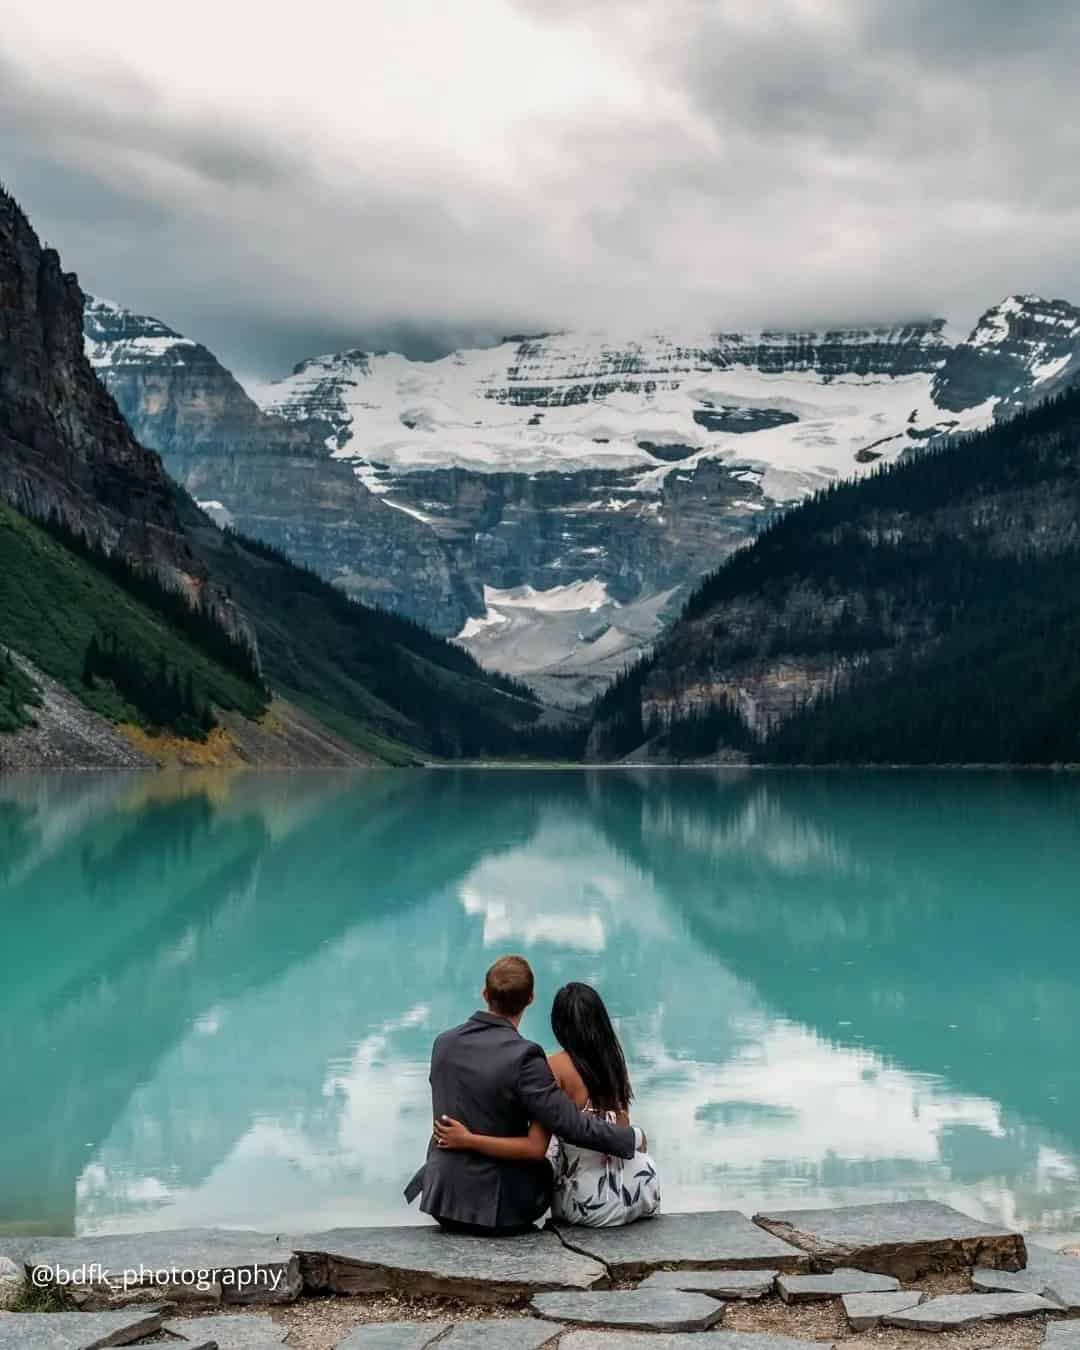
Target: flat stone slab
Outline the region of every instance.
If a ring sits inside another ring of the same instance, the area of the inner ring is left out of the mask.
[[[450,1324],[446,1322],[397,1322],[357,1327],[336,1345],[336,1350],[424,1350],[449,1329]]]
[[[1055,1305],[1036,1295],[1025,1293],[999,1293],[995,1294],[964,1294],[939,1296],[912,1308],[887,1315],[883,1320],[885,1325],[929,1331],[941,1331],[986,1322],[1003,1320],[1042,1313],[1060,1311]]]
[[[578,1331],[564,1336],[559,1343],[559,1350],[835,1350],[835,1343],[804,1340],[772,1334],[728,1331],[710,1332],[707,1340],[702,1341],[699,1334],[687,1333],[650,1334],[646,1333],[595,1331]]]
[[[412,1295],[448,1295],[486,1304],[513,1301],[540,1292],[565,1289],[586,1290],[608,1280],[603,1265],[564,1246],[553,1232],[538,1232],[508,1239],[451,1235],[436,1227],[343,1229],[302,1237],[297,1243],[305,1287],[340,1294],[406,1292]]]
[[[842,1300],[845,1313],[852,1329],[858,1331],[876,1328],[886,1316],[916,1306],[922,1302],[925,1296],[920,1290],[899,1290],[894,1292],[864,1293],[855,1293],[844,1295]]]
[[[771,1292],[778,1274],[777,1270],[712,1270],[661,1270],[652,1274],[637,1287],[644,1289],[672,1289],[706,1294],[714,1298],[749,1300],[758,1299]]]
[[[542,1347],[556,1344],[559,1336],[564,1330],[563,1326],[532,1319],[507,1319],[500,1321],[474,1321],[455,1324],[449,1335],[439,1343],[439,1347],[447,1346],[454,1350],[538,1350]]]
[[[1002,1227],[977,1221],[946,1205],[926,1200],[823,1209],[793,1210],[756,1214],[753,1221],[765,1230],[809,1253],[816,1266],[831,1269],[842,1266],[892,1275],[908,1282],[928,1273],[961,1269],[976,1265],[1005,1270],[1022,1270],[1028,1257],[1022,1235]]]
[[[213,1229],[192,1229],[174,1231],[41,1240],[24,1259],[31,1270],[50,1269],[53,1279],[83,1275],[72,1284],[107,1300],[121,1294],[126,1279],[129,1293],[137,1287],[154,1299],[192,1298],[214,1303],[286,1303],[297,1299],[302,1287],[298,1260],[293,1250],[273,1236],[254,1232]]]
[[[1027,1247],[1028,1263],[1024,1270],[1012,1272],[978,1268],[972,1272],[972,1287],[981,1292],[1025,1292],[1039,1294],[1068,1312],[1080,1312],[1080,1259],[1062,1254],[1031,1244]]]
[[[663,1267],[765,1269],[784,1271],[809,1270],[809,1258],[804,1251],[772,1235],[735,1210],[684,1214],[665,1214],[622,1227],[593,1229],[562,1224],[552,1224],[567,1247],[604,1263],[613,1277],[620,1279],[641,1278]]]
[[[440,1348],[446,1346],[456,1350],[540,1350],[542,1346],[553,1345],[564,1328],[534,1319],[468,1321],[453,1324],[445,1322],[422,1323],[406,1322],[358,1327],[337,1345],[336,1350],[424,1350],[437,1342]]]
[[[1080,1350],[1080,1321],[1054,1321],[1048,1325],[1043,1344],[1043,1350]]]
[[[674,1290],[639,1290],[611,1290],[581,1293],[577,1292],[540,1294],[533,1298],[531,1306],[541,1317],[562,1323],[652,1331],[702,1331],[722,1320],[724,1303],[705,1295]]]
[[[187,1341],[200,1344],[216,1341],[219,1350],[271,1350],[285,1341],[289,1329],[274,1322],[268,1314],[216,1315],[183,1319],[169,1319],[164,1324],[164,1330]],[[176,1350],[188,1350],[185,1345]]]
[[[850,1294],[895,1292],[900,1288],[899,1282],[895,1277],[841,1267],[830,1273],[818,1275],[780,1275],[777,1282],[778,1292],[785,1303],[798,1303],[824,1300]]]
[[[162,1311],[139,1306],[122,1311],[37,1313],[10,1313],[0,1316],[0,1349],[5,1350],[97,1350],[101,1348],[128,1345],[158,1333],[162,1328]]]

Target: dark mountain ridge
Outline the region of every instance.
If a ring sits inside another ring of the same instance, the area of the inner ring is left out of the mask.
[[[179,578],[194,572],[194,562],[178,519],[173,489],[157,455],[137,442],[113,399],[94,375],[83,354],[82,322],[84,297],[75,274],[63,272],[56,250],[44,248],[16,202],[0,187],[0,454],[3,458],[0,495],[24,514],[43,519],[52,515],[135,558],[166,566]]]
[[[836,485],[783,515],[697,587],[669,636],[598,703],[588,746],[591,757],[625,756],[650,739],[669,751],[672,738],[693,758],[725,747],[774,762],[1056,762],[1080,759],[1080,390],[1074,389],[981,433],[930,450],[856,483]]]

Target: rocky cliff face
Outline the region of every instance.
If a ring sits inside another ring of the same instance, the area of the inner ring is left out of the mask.
[[[303,361],[286,379],[256,388],[241,431],[206,424],[189,435],[192,401],[207,402],[174,357],[154,348],[163,326],[131,316],[98,328],[87,314],[92,360],[129,415],[198,499],[215,503],[244,530],[277,543],[358,597],[396,609],[462,641],[486,664],[530,679],[549,696],[579,702],[652,642],[695,582],[781,507],[837,479],[863,474],[940,436],[986,426],[994,417],[990,395],[963,386],[963,363],[944,335],[943,321],[845,330],[623,335],[563,333],[511,338],[491,349],[456,352],[437,362],[414,362],[396,354],[351,350]],[[1014,396],[1012,370],[993,377],[996,400]],[[206,350],[187,342],[178,355],[189,363]],[[1044,368],[1034,360],[1029,390],[1039,392]],[[274,438],[274,422],[308,447]]]
[[[442,632],[456,632],[466,619],[470,602],[436,539],[419,519],[385,509],[347,462],[331,457],[337,431],[315,399],[291,418],[265,414],[209,350],[151,317],[139,315],[96,297],[87,297],[84,339],[88,358],[139,438],[159,452],[166,468],[217,521],[286,551],[291,558],[340,583],[354,597],[406,612]],[[416,603],[403,606],[400,596],[416,594]]]
[[[171,451],[238,454],[269,449],[302,457],[321,457],[330,427],[313,417],[285,421],[266,417],[234,378],[205,347],[177,333],[154,318],[137,315],[99,297],[86,296],[83,325],[86,354],[102,382],[117,401],[136,437],[148,444],[166,443]]]
[[[193,562],[178,521],[173,491],[157,455],[136,442],[113,400],[95,377],[83,353],[83,296],[75,276],[62,271],[57,252],[44,248],[14,200],[0,189],[0,494],[20,511],[35,517],[61,516],[74,528],[140,561],[152,561],[163,570],[190,581]]]

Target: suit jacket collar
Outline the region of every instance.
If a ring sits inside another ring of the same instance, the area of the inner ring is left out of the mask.
[[[506,1017],[487,1011],[477,1011],[468,1019],[472,1022],[477,1022],[490,1025],[500,1025],[509,1027],[511,1030],[518,1031]]]

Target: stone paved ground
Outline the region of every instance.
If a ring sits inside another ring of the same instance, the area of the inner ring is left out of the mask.
[[[976,1289],[990,1291],[1015,1290],[1042,1294],[1074,1314],[1080,1314],[1080,1260],[1028,1243],[1028,1266],[1021,1272],[1007,1272],[977,1269],[973,1273],[973,1283]]]
[[[512,1308],[499,1305],[472,1305],[444,1299],[427,1299],[415,1300],[396,1295],[342,1297],[333,1296],[305,1298],[296,1304],[273,1311],[274,1320],[289,1328],[288,1350],[332,1350],[353,1327],[371,1323],[418,1320],[439,1323],[489,1318],[516,1318],[531,1316],[525,1308]]]
[[[511,1246],[488,1239],[452,1239],[433,1230],[362,1230],[276,1240],[256,1234],[190,1232],[87,1239],[38,1239],[33,1252],[46,1265],[38,1250],[65,1267],[78,1259],[107,1259],[110,1268],[152,1255],[156,1264],[202,1264],[204,1259],[235,1265],[289,1266],[298,1292],[302,1270],[309,1293],[294,1303],[267,1309],[292,1350],[335,1350],[355,1327],[380,1323],[427,1323],[431,1328],[470,1321],[509,1323],[530,1315],[526,1299],[538,1289],[606,1283],[604,1268],[580,1250],[603,1243],[619,1291],[634,1288],[642,1274],[672,1266],[762,1265],[779,1249],[786,1265],[806,1268],[807,1253],[789,1248],[736,1214],[670,1216],[610,1235],[574,1232],[575,1252],[560,1244],[553,1232],[515,1241]],[[855,1333],[847,1323],[840,1300],[791,1306],[772,1291],[758,1301],[728,1301],[721,1328],[730,1332],[761,1333],[863,1350],[1038,1350],[1048,1325],[1059,1328],[1062,1322],[1041,1314],[1015,1321],[976,1325],[935,1333],[891,1326]],[[917,1280],[900,1276],[906,1287],[921,1289],[928,1298],[971,1292],[971,1271],[950,1268],[958,1252],[952,1245],[946,1251],[920,1231],[913,1244],[927,1273]],[[869,1219],[866,1208],[832,1214],[830,1225],[854,1224],[850,1236],[861,1241]],[[888,1207],[886,1216],[899,1229],[925,1217],[926,1206]],[[509,1300],[505,1306],[477,1303],[495,1293]],[[904,1256],[904,1242],[890,1242],[890,1257]],[[967,1225],[972,1222],[948,1210],[951,1222]],[[1077,1258],[1045,1257],[1052,1267]],[[338,1286],[338,1296],[309,1292]],[[1080,1343],[1060,1346],[1055,1350],[1080,1350]],[[1058,1267],[1055,1280],[1070,1270]],[[1066,1325],[1080,1329],[1080,1318]],[[874,1224],[884,1216],[875,1208]]]
[[[1040,1350],[1048,1319],[1040,1316],[1015,1321],[934,1334],[887,1327],[856,1334],[848,1325],[839,1299],[820,1304],[788,1305],[774,1294],[756,1302],[728,1302],[720,1329],[770,1333],[819,1342],[843,1342],[844,1350]],[[285,1350],[332,1350],[350,1329],[364,1323],[421,1319],[436,1322],[529,1316],[528,1309],[459,1304],[451,1300],[411,1300],[404,1297],[362,1296],[351,1298],[305,1298],[295,1305],[272,1310],[273,1319],[290,1329]],[[922,1279],[918,1285],[930,1296],[969,1291],[968,1275],[952,1273]],[[622,1287],[634,1287],[628,1282],[621,1282]]]

